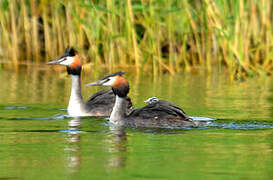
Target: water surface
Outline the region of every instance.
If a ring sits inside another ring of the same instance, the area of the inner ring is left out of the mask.
[[[37,66],[25,67],[21,66],[17,72],[10,70],[0,70],[0,77],[1,86],[0,93],[0,179],[80,179],[101,178],[105,177],[111,179],[181,179],[270,179],[272,175],[273,159],[273,79],[269,77],[250,78],[245,81],[233,81],[222,73],[215,72],[211,74],[202,73],[194,74],[163,75],[154,78],[144,75],[137,77],[132,73],[126,73],[131,88],[130,95],[135,105],[139,107],[144,105],[144,100],[152,96],[169,100],[180,106],[191,116],[199,116],[217,118],[209,127],[180,129],[117,129],[110,127],[107,120],[92,118],[75,119],[66,117],[66,108],[70,93],[70,77],[66,75],[65,69],[61,70],[53,70],[45,66]],[[97,80],[106,74],[83,71],[83,84]],[[83,95],[86,99],[101,88],[97,87],[83,87]]]

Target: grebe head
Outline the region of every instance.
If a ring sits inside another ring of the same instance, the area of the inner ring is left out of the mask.
[[[106,76],[100,80],[99,81],[87,84],[87,86],[107,86],[112,87],[112,89],[115,95],[118,95],[120,97],[126,97],[129,92],[129,85],[126,79],[122,76],[125,73],[123,72],[118,72]]]
[[[149,98],[143,102],[150,104],[160,101],[159,100],[157,97],[152,97],[150,98]]]
[[[81,70],[81,68],[82,64],[78,55],[77,56],[77,51],[72,47],[70,48],[66,48],[64,55],[63,55],[57,59],[46,63],[48,65],[62,65],[67,67],[67,70],[68,74],[72,74],[72,75],[76,74],[80,74]]]

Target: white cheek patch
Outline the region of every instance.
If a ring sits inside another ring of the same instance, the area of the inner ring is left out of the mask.
[[[111,79],[103,84],[105,86],[112,86],[114,83],[116,79],[116,77],[112,77],[108,79]]]
[[[71,65],[74,61],[74,57],[69,57],[69,56],[65,58],[67,59],[63,61],[59,64],[62,65],[68,66]]]

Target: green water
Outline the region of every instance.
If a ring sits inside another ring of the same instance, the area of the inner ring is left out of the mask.
[[[64,71],[55,71],[45,66],[33,66],[31,67],[20,67],[18,71],[10,70],[0,70],[0,80],[1,84],[0,97],[0,179],[142,179],[272,179],[273,169],[273,77],[252,78],[245,81],[232,81],[221,73],[180,74],[175,76],[165,75],[154,78],[143,76],[136,77],[133,73],[126,74],[131,86],[130,95],[135,105],[139,107],[144,105],[143,101],[149,97],[154,96],[171,101],[183,108],[189,115],[219,118],[206,128],[183,129],[130,129],[116,130],[109,127],[107,120],[91,118],[75,119],[65,118],[66,111],[62,110],[68,103],[70,92],[70,79]],[[83,83],[91,82],[105,75],[104,73],[98,74],[90,72],[83,72]],[[95,87],[83,87],[83,94],[86,99],[101,88]]]

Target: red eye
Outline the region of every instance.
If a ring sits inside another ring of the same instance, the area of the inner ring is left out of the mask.
[[[108,78],[104,81],[107,82],[111,79]]]

